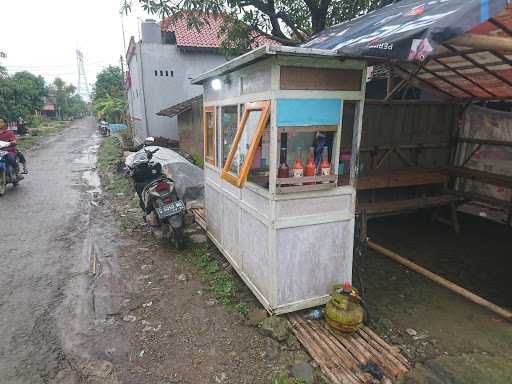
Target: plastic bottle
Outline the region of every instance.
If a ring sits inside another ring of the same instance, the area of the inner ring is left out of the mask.
[[[293,170],[293,177],[298,178],[303,177],[304,175],[304,168],[303,164],[301,160],[302,150],[300,146],[298,149],[298,155],[295,161],[294,167]]]
[[[322,176],[329,176],[331,173],[331,166],[328,160],[328,147],[324,146],[322,154],[322,160],[320,164],[320,172]]]
[[[281,148],[281,154],[280,165],[278,171],[278,178],[287,178],[290,176],[289,173],[289,168],[286,161],[286,152],[287,152],[286,148]]]
[[[317,308],[312,310],[305,315],[304,314],[304,319],[309,320],[319,320],[323,318],[323,310],[319,308]]]
[[[316,170],[314,159],[314,147],[310,147],[309,150],[308,154],[308,158],[305,170],[305,176],[309,177],[314,176],[315,176]]]

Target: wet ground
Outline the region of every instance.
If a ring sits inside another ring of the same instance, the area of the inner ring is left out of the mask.
[[[453,384],[482,383],[505,384],[512,383],[512,324],[489,311],[405,268],[376,252],[370,251],[365,257],[357,259],[365,287],[372,320],[372,326],[391,343],[400,346],[404,352],[416,362],[416,368],[401,382],[419,384]],[[460,215],[462,233],[457,236],[449,227],[431,222],[428,215],[417,214],[374,220],[369,223],[369,234],[372,240],[430,270],[506,308],[512,308],[512,288],[509,275],[512,259],[512,229],[504,225],[467,214]]]
[[[103,215],[94,197],[99,191],[99,180],[94,171],[95,155],[98,145],[93,118],[76,122],[59,134],[49,139],[37,149],[27,153],[30,174],[15,188],[10,187],[0,200],[0,335],[0,383],[74,383],[86,378],[100,378],[98,382],[108,383],[114,378],[111,361],[126,358],[129,344],[123,342],[123,333],[115,329],[107,330],[113,323],[109,317],[116,312],[118,292],[130,292],[115,275],[116,264],[109,264],[108,256],[115,252],[120,242],[116,238],[115,224]]]
[[[6,195],[0,199],[0,341],[0,384],[104,384],[127,383],[132,384],[271,383],[276,376],[287,373],[291,363],[311,360],[294,340],[280,343],[262,334],[237,311],[224,306],[212,295],[194,267],[184,261],[197,244],[191,242],[186,252],[178,252],[151,236],[131,193],[113,193],[105,190],[95,170],[96,155],[101,139],[96,136],[93,119],[77,122],[28,154],[30,175],[15,189],[9,188]],[[246,288],[241,294],[258,306]],[[192,233],[199,242],[206,238],[200,233]]]

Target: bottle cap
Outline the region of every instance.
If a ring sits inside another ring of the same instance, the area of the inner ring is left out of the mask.
[[[351,292],[352,290],[351,284],[349,282],[345,282],[343,286],[343,291],[346,292]]]

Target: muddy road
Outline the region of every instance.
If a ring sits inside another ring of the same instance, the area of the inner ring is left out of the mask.
[[[94,200],[99,187],[99,179],[94,171],[99,138],[95,134],[95,121],[90,118],[78,121],[28,154],[29,174],[16,189],[10,187],[0,201],[0,383],[73,383],[83,381],[84,377],[102,376],[97,382],[113,382],[112,365],[107,362],[126,355],[128,348],[122,334],[106,330],[113,322],[109,317],[114,313],[121,296],[116,293],[124,290],[116,276],[116,267],[105,258],[116,252],[115,225],[101,215],[101,210]]]

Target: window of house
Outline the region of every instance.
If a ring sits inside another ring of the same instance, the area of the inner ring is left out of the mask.
[[[174,75],[174,73],[171,69],[171,77],[175,76]]]
[[[160,70],[160,76],[163,76],[163,70]]]
[[[234,185],[240,188],[244,184],[251,172],[251,181],[255,180],[256,174],[261,171],[261,182],[256,182],[263,186],[268,186],[268,159],[263,159],[263,136],[269,121],[270,101],[249,103],[245,105],[244,112],[223,169],[222,174],[223,178]],[[267,168],[266,177],[264,168]],[[266,183],[264,180],[265,176],[267,179]]]
[[[215,157],[216,159],[216,115],[214,107],[205,107],[204,112],[204,149],[205,161],[215,166],[216,164]]]
[[[155,77],[158,76],[158,72],[156,69],[154,72]]]
[[[167,69],[165,72],[166,77],[170,76],[169,75],[169,73]]]

